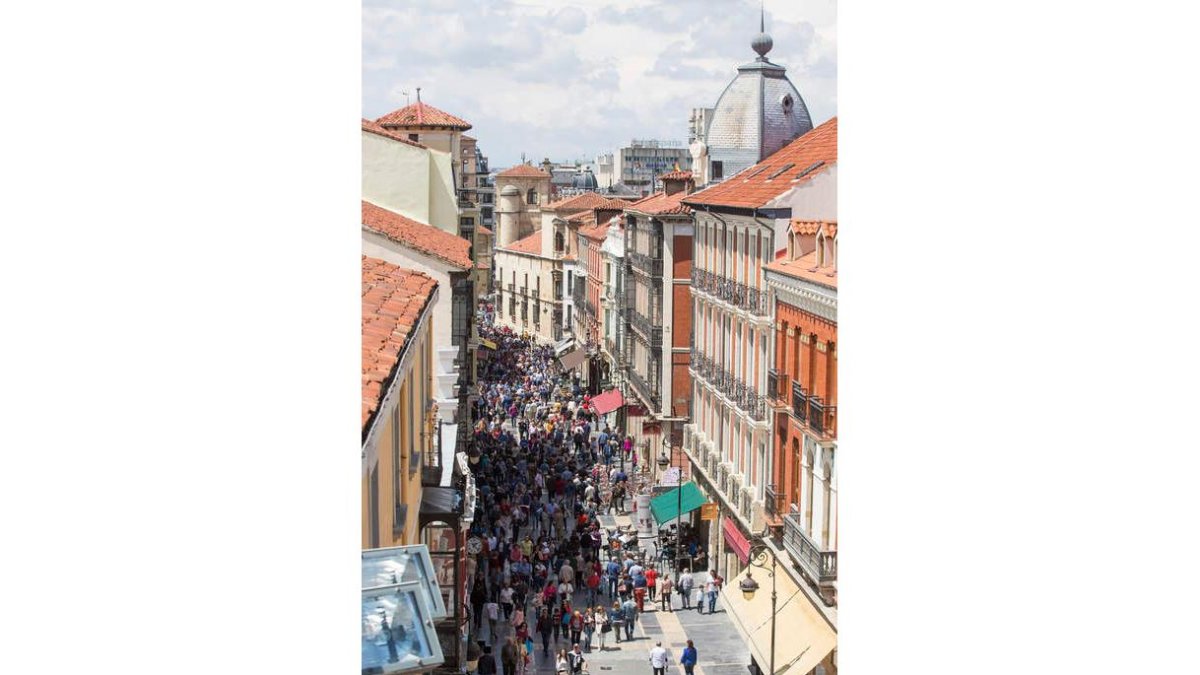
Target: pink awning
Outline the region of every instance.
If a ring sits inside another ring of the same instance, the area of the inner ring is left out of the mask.
[[[616,389],[612,389],[595,397],[591,402],[597,414],[607,414],[618,409],[624,404],[624,400],[620,391]]]
[[[749,542],[742,534],[732,518],[727,517],[723,519],[723,532],[725,540],[731,550],[733,550],[743,565],[748,563],[750,546]]]

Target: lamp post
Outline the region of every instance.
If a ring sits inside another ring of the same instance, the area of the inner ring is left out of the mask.
[[[762,569],[767,569],[766,558],[770,555],[771,563],[768,573],[772,580],[771,599],[771,631],[769,665],[771,675],[775,674],[775,644],[777,601],[775,578],[777,559],[773,550],[763,542],[761,536],[757,543],[753,544],[749,552],[749,564]],[[747,571],[747,577],[739,584],[745,600],[751,601],[760,585],[752,577],[751,573]]]

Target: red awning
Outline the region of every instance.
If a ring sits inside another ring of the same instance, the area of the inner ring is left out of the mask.
[[[624,403],[623,397],[620,391],[616,389],[612,389],[595,397],[591,402],[597,414],[607,414],[620,408]]]
[[[725,540],[731,550],[733,550],[743,565],[748,564],[750,545],[746,538],[741,533],[733,519],[727,517],[723,519],[723,531]]]

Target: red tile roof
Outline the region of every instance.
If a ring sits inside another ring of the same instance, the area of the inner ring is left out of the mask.
[[[362,256],[362,427],[365,432],[395,374],[395,370],[413,329],[419,322],[422,314],[426,311],[437,284],[435,280],[422,273],[401,268],[381,260]]]
[[[595,210],[587,209],[566,217],[567,223],[590,224],[595,224],[596,222]]]
[[[776,272],[795,278],[825,286],[837,290],[837,280],[836,267],[828,266],[818,269],[816,257],[818,253],[814,250],[794,260],[777,260],[764,266],[765,270]]]
[[[790,189],[810,179],[837,161],[837,118],[836,116],[793,141],[761,162],[715,185],[694,193],[684,199],[688,204],[753,208],[761,207]],[[809,172],[797,179],[805,170]]]
[[[551,210],[561,213],[571,213],[586,209],[603,209],[622,210],[628,206],[628,202],[617,199],[609,198],[594,192],[586,192],[545,205],[544,210]]]
[[[378,233],[409,248],[436,258],[462,269],[469,269],[474,266],[469,256],[470,244],[467,240],[434,227],[382,208],[364,200],[362,204],[362,226]]]
[[[411,140],[401,135],[387,130],[374,122],[364,118],[362,120],[362,130],[377,135],[401,142],[416,147],[425,149],[427,146]]]
[[[394,111],[379,118],[375,122],[385,127],[394,126],[407,127],[448,128],[465,130],[471,128],[471,124],[462,119],[422,102],[417,102]]]
[[[606,237],[610,226],[608,222],[579,228],[579,234],[593,241],[603,241]]]
[[[498,177],[523,177],[550,178],[550,175],[542,170],[527,164],[520,164],[495,174]]]
[[[493,231],[485,226],[480,225],[480,226],[476,228],[476,231],[487,235],[494,235]]]
[[[690,171],[674,171],[662,174],[658,178],[661,180],[687,180],[693,178],[693,173]]]
[[[794,218],[791,222],[791,231],[797,234],[808,235],[815,235],[824,229],[825,236],[830,237],[836,236],[837,226],[836,222],[818,221],[806,221]]]
[[[536,254],[541,255],[541,232],[539,230],[507,246],[499,247],[499,250],[524,253]]]
[[[657,192],[632,204],[625,206],[627,210],[634,211],[650,215],[670,215],[675,214],[686,215],[692,213],[692,209],[681,203],[688,195],[682,191],[669,196],[664,192]]]

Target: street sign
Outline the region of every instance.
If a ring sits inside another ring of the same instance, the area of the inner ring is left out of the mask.
[[[672,486],[679,485],[681,470],[679,467],[670,467],[663,472],[661,481],[661,485],[667,486],[668,485]]]
[[[718,515],[718,505],[715,503],[706,503],[701,506],[701,520],[716,520]]]

